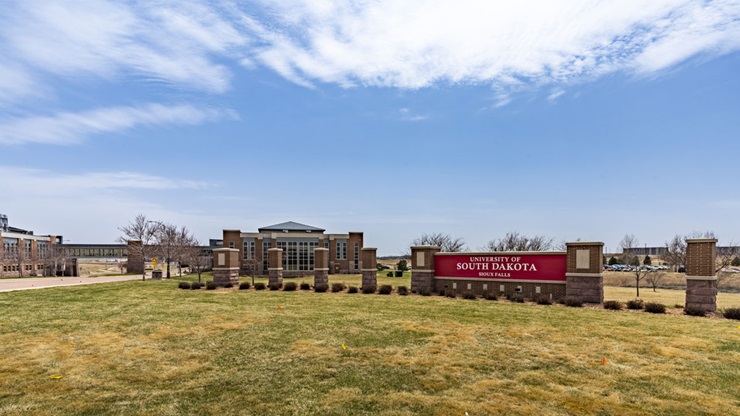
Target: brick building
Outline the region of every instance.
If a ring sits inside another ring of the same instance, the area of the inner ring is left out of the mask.
[[[65,272],[76,275],[76,262],[66,259],[61,247],[62,237],[51,235],[35,235],[32,231],[10,226],[6,215],[0,214],[0,239],[2,243],[0,247],[0,276],[7,277],[48,276],[57,274],[56,270]]]
[[[345,234],[326,234],[324,229],[290,221],[283,223],[262,227],[255,232],[243,232],[239,230],[223,230],[223,247],[228,248],[238,249],[240,270],[245,273],[253,268],[256,274],[267,274],[268,268],[268,258],[267,253],[270,248],[283,248],[283,275],[288,276],[295,276],[313,273],[314,267],[314,248],[324,248],[329,249],[329,268],[332,273],[360,273],[362,268],[361,253],[363,246],[363,232],[349,232]]]

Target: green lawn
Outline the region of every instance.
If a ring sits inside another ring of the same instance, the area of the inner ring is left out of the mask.
[[[740,414],[740,322],[728,320],[515,303],[414,296],[239,290],[193,291],[176,289],[178,279],[167,281],[139,281],[0,293],[0,414],[122,414],[360,415],[365,414],[407,415],[522,414],[528,415],[603,414],[639,415],[646,414]],[[359,284],[359,276],[331,276],[335,280]],[[390,279],[394,286],[409,279]]]

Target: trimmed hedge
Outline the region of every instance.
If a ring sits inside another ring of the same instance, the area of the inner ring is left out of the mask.
[[[297,288],[297,284],[294,282],[288,282],[283,285],[283,291],[295,291]]]
[[[649,302],[644,305],[644,308],[646,312],[652,313],[661,314],[665,313],[666,309],[665,305],[661,304],[662,303]]]
[[[239,290],[246,290],[250,289],[251,286],[249,282],[241,282],[239,286]]]
[[[613,310],[619,310],[623,309],[624,305],[619,301],[615,300],[609,300],[603,302],[604,309]]]

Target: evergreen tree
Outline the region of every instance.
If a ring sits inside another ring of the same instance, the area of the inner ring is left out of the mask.
[[[649,255],[646,255],[643,262],[643,265],[651,265],[651,259]]]

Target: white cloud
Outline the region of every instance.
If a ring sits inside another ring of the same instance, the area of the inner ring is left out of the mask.
[[[547,96],[548,101],[554,102],[555,101],[560,97],[565,94],[565,90],[564,90],[560,88],[555,88],[557,89],[552,90],[548,97]]]
[[[42,116],[4,120],[0,126],[0,144],[42,143],[49,144],[72,144],[79,143],[90,135],[104,133],[114,133],[140,126],[152,126],[168,124],[187,124],[192,125],[227,117],[231,118],[236,117],[232,111],[225,111],[207,108],[197,108],[190,105],[181,105],[167,106],[159,104],[148,104],[143,106],[133,107],[121,107],[105,108],[79,113],[61,113],[50,116]]]
[[[420,0],[414,1],[380,0],[352,3],[300,0],[278,2],[262,1],[270,20],[253,32],[266,42],[254,51],[254,59],[272,68],[288,79],[303,83],[324,82],[350,86],[360,85],[405,88],[424,88],[440,83],[455,84],[480,83],[493,85],[499,92],[525,85],[561,84],[590,79],[619,70],[640,73],[661,71],[698,54],[716,55],[740,49],[740,5],[737,1],[659,0],[647,2],[640,0],[597,2],[585,0],[496,2]]]
[[[227,20],[228,13],[194,2],[145,2],[143,6],[100,0],[48,2],[28,1],[2,5],[5,23],[0,30],[0,40],[7,45],[8,56],[24,64],[27,69],[69,77],[81,74],[90,74],[114,80],[129,74],[185,87],[215,92],[223,92],[229,87],[231,72],[215,60],[215,56],[228,55],[237,47],[244,47],[249,40]]]

